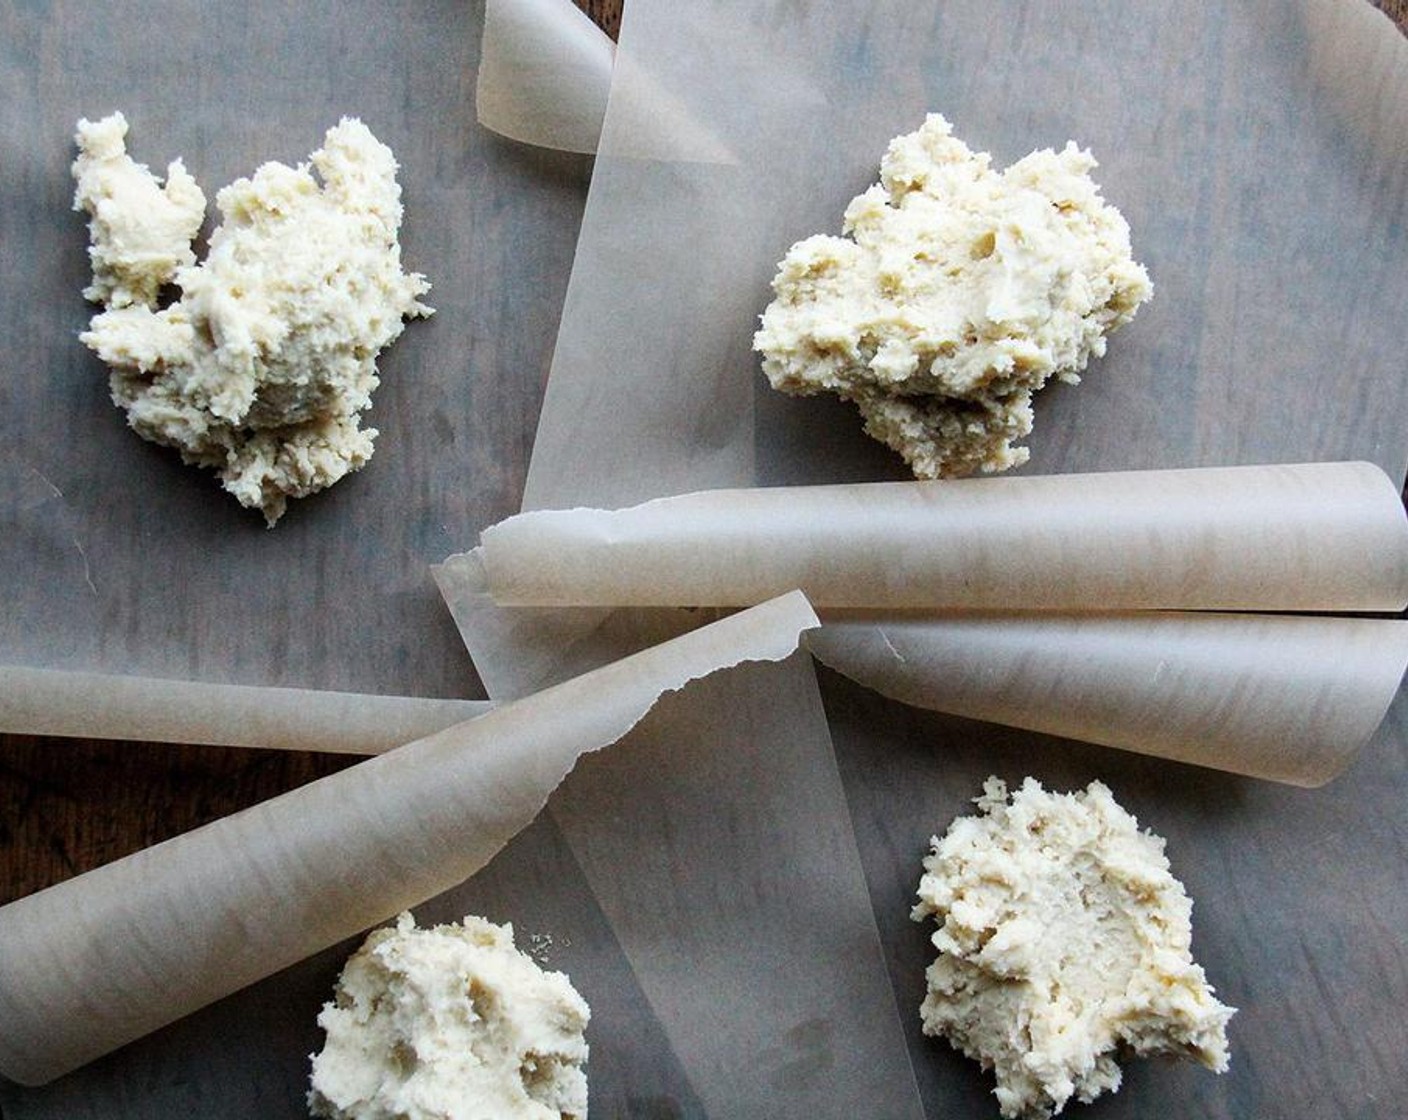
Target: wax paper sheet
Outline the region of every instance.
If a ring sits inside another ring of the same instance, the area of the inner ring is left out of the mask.
[[[1402,483],[1404,387],[1397,371],[1407,155],[1399,144],[1408,104],[1408,54],[1388,23],[1359,4],[1061,4],[669,5],[632,0],[525,498],[525,508],[616,507],[701,489],[899,478],[897,467],[837,402],[783,399],[764,389],[748,343],[777,259],[798,236],[838,229],[841,208],[872,179],[885,142],[937,109],[1002,163],[1071,137],[1094,148],[1107,196],[1124,210],[1159,293],[1077,387],[1057,386],[1041,394],[1028,474],[1345,459],[1368,459]],[[824,694],[896,994],[904,1007],[918,1007],[927,935],[906,918],[926,838],[967,806],[989,768],[1013,780],[1032,772],[1063,788],[1105,776],[1150,826],[1163,829],[1202,914],[1194,948],[1239,1016],[1232,1074],[1217,1083],[1196,1071],[1132,1068],[1122,1096],[1101,1106],[1113,1116],[1144,1116],[1153,1100],[1193,1116],[1300,1110],[1312,1098],[1374,1115],[1404,1087],[1402,1064],[1381,1044],[1367,1054],[1320,1024],[1322,997],[1407,1043],[1396,1005],[1402,985],[1383,984],[1383,954],[1402,961],[1373,912],[1403,835],[1393,791],[1402,789],[1402,716],[1393,714],[1326,801],[1310,804],[1296,791],[907,708],[825,673]],[[666,90],[736,156],[713,164],[636,158],[615,104],[653,88]],[[978,1114],[993,1107],[981,1074],[919,1032],[914,1012],[907,1035],[928,1115]],[[574,611],[562,628],[575,653],[601,629],[602,612]],[[488,629],[551,634],[550,611]],[[1386,841],[1361,861],[1349,854],[1365,830]]]

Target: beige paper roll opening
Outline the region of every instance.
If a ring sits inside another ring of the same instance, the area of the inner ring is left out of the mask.
[[[818,608],[1107,610],[1132,609],[1396,611],[1408,604],[1408,524],[1398,491],[1381,469],[1367,463],[1326,463],[698,492],[621,510],[534,511],[514,516],[483,532],[481,548],[490,592],[500,605],[567,606],[645,605],[741,606],[799,587]]]

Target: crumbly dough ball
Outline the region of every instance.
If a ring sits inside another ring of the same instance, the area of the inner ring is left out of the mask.
[[[1145,269],[1132,259],[1128,226],[1118,210],[1104,202],[1089,174],[1097,162],[1071,142],[1062,151],[1035,151],[1004,171],[993,171],[988,154],[971,152],[943,117],[932,113],[917,131],[892,140],[882,163],[880,181],[852,201],[845,212],[844,237],[817,235],[794,244],[781,263],[773,285],[776,298],[765,310],[754,343],[772,387],[798,396],[830,391],[859,404],[868,432],[900,453],[918,477],[948,477],[1002,470],[1026,461],[1028,449],[1014,444],[1031,431],[1031,394],[1052,378],[1075,383],[1091,357],[1104,355],[1107,335],[1129,320],[1153,291]]]
[[[144,166],[133,161],[124,148],[128,125],[120,112],[95,123],[80,119],[75,138],[80,154],[72,169],[76,182],[74,209],[90,213],[90,257],[94,282],[83,292],[85,298],[114,308],[155,304],[161,287],[172,282],[178,269],[196,264],[191,245],[203,222],[207,199],[179,159],[169,164],[165,185]]]
[[[1071,1096],[1086,1102],[1121,1085],[1117,1056],[1171,1054],[1193,1059],[1220,1073],[1229,1065],[1225,1026],[1235,1011],[1218,1001],[1201,968],[1191,960],[1191,901],[1170,872],[1162,838],[1142,831],[1099,781],[1074,794],[1049,793],[1029,777],[1009,801],[1005,783],[990,776],[976,802],[979,814],[956,819],[925,861],[913,918],[934,917],[940,926],[931,937],[940,954],[927,971],[928,993],[920,1009],[925,1033],[941,1037],[997,1075],[996,1095],[1004,1118],[1045,1118],[1060,1112]]]
[[[512,928],[469,916],[461,923],[417,930],[410,913],[400,915],[395,927],[375,930],[342,970],[334,1001],[325,1005],[317,1022],[328,1034],[324,1049],[313,1057],[309,1105],[313,1115],[338,1120],[585,1120],[587,1115],[586,1044],[583,1034],[589,1018],[588,1006],[563,973],[547,972],[514,947]]]
[[[138,435],[178,449],[186,463],[216,469],[225,488],[245,506],[261,509],[271,527],[285,511],[288,499],[322,490],[369,460],[377,431],[360,425],[378,382],[376,354],[401,334],[404,318],[431,314],[418,298],[429,289],[423,276],[402,272],[398,239],[402,210],[394,156],[360,121],[347,118],[326,133],[323,147],[296,169],[272,161],[220,191],[215,202],[222,216],[203,263],[196,265],[188,243],[200,220],[190,230],[174,276],[181,298],[163,310],[156,306],[157,287],[173,277],[170,270],[140,288],[130,278],[141,264],[148,280],[158,274],[132,246],[143,239],[99,237],[99,229],[146,230],[148,243],[176,228],[164,220],[142,218],[152,191],[83,189],[95,166],[126,168],[121,117],[79,129],[79,202],[94,215],[94,259],[119,280],[96,278],[87,294],[108,304],[80,338],[111,367],[111,394]],[[174,163],[168,193],[177,180]]]

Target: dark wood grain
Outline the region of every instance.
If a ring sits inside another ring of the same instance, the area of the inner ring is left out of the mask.
[[[0,739],[0,881],[7,902],[350,765],[354,757],[297,752],[9,735]]]

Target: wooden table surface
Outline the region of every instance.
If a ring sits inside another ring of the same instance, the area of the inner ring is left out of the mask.
[[[354,763],[355,758],[279,751],[0,735],[0,902],[14,899]],[[621,0],[576,0],[593,19],[614,35],[620,19]],[[1408,34],[1408,0],[1379,0],[1378,6]]]

